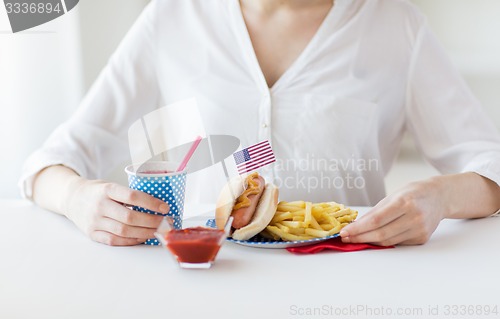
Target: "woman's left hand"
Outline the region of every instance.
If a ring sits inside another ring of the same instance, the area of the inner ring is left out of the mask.
[[[399,244],[408,245],[425,244],[428,240],[443,218],[478,218],[490,216],[500,208],[500,186],[491,180],[473,172],[457,174],[434,177],[424,181],[411,183],[394,194],[383,199],[369,212],[357,221],[347,226],[340,232],[343,242],[350,243],[371,243],[383,246],[387,246]]]
[[[441,221],[446,215],[448,208],[446,204],[451,200],[445,197],[447,192],[443,192],[441,179],[437,177],[428,180],[412,183],[382,200],[369,212],[357,221],[345,227],[340,234],[344,243],[372,243],[377,245],[386,246],[400,244],[413,245],[426,243]]]

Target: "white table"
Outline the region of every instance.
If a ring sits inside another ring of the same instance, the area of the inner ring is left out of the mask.
[[[443,221],[429,243],[423,246],[345,253],[322,253],[314,255],[295,255],[283,250],[273,250],[250,248],[228,243],[222,249],[214,266],[208,270],[184,270],[179,268],[162,248],[145,246],[118,248],[95,243],[83,235],[65,218],[38,208],[25,201],[5,201],[0,201],[0,250],[2,254],[0,265],[0,318],[219,318],[453,318],[451,305],[494,306],[500,307],[499,245],[500,241],[500,218],[465,221]],[[189,207],[188,212],[202,212],[210,210],[210,206]],[[460,318],[498,318],[500,315],[481,316],[467,315]],[[317,317],[306,312],[317,311],[315,307],[322,311]],[[439,316],[429,314],[429,308],[439,311]],[[413,312],[413,315],[397,315],[401,311]],[[375,315],[392,312],[391,316]]]

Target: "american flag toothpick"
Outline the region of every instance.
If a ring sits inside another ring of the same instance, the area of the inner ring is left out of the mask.
[[[234,153],[233,156],[236,163],[238,172],[240,175],[257,169],[272,163],[276,161],[273,151],[269,142],[266,140]]]

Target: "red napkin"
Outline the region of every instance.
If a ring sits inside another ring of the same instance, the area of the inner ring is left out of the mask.
[[[363,250],[368,249],[384,249],[393,248],[396,246],[378,246],[369,244],[359,243],[343,243],[340,237],[336,237],[325,241],[310,245],[298,247],[292,247],[286,248],[289,252],[301,254],[314,254],[324,250],[332,250],[342,252],[350,252]]]

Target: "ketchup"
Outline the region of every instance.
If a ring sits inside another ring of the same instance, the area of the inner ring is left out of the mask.
[[[195,227],[178,230],[171,230],[166,234],[167,247],[176,257],[179,262],[190,263],[201,263],[212,262],[215,258],[220,248],[221,237],[225,235],[223,230],[206,228],[204,227]]]

